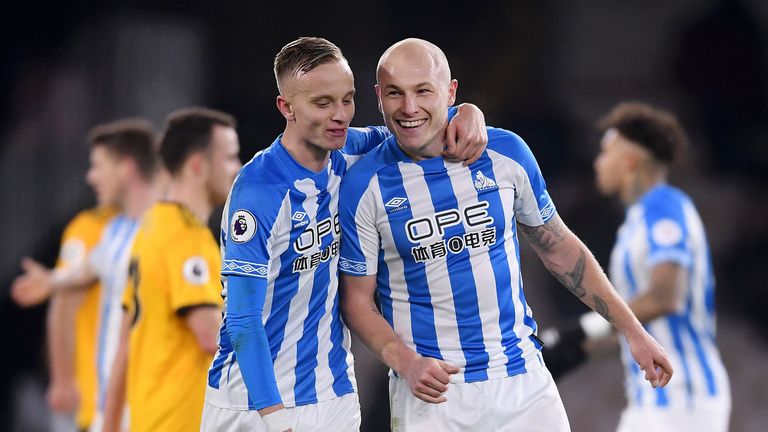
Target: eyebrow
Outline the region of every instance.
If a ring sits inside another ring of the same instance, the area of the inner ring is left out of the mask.
[[[311,102],[315,102],[323,100],[333,100],[334,98],[333,96],[329,95],[320,95],[310,99]],[[356,90],[352,90],[344,95],[342,98],[353,96],[354,96]]]
[[[414,86],[410,86],[413,87],[418,88],[426,86],[433,87],[435,86],[432,83],[428,82],[422,82],[417,84]],[[393,84],[388,84],[382,88],[387,89],[392,88],[397,89],[401,89],[401,87],[397,85]]]

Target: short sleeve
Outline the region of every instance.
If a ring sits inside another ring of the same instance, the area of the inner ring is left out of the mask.
[[[267,278],[270,259],[270,247],[271,233],[278,213],[283,204],[282,200],[273,185],[264,185],[256,184],[245,179],[239,179],[233,188],[228,207],[224,210],[222,231],[225,231],[224,240],[224,253],[221,274],[225,276],[234,275],[252,277]]]
[[[168,287],[170,302],[172,309],[178,311],[186,307],[201,305],[215,305],[220,306],[222,303],[220,283],[218,276],[220,261],[214,242],[207,230],[199,230],[174,246],[166,255],[166,260],[169,287]]]
[[[647,261],[650,267],[663,262],[673,262],[687,268],[691,263],[692,255],[687,243],[688,232],[682,203],[673,196],[662,192],[655,194],[644,202],[644,214],[649,245]]]
[[[489,148],[512,160],[512,175],[515,180],[515,201],[514,206],[516,219],[525,225],[538,226],[545,224],[556,214],[556,209],[553,201],[548,192],[544,178],[537,162],[531,150],[522,138],[511,132],[501,129],[489,128]]]
[[[371,189],[361,189],[354,179],[347,176],[342,182],[339,203],[339,216],[342,234],[341,250],[339,264],[339,270],[344,273],[357,276],[374,275],[377,271],[380,238],[376,225],[375,197]]]

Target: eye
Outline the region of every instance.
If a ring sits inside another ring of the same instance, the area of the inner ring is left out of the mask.
[[[317,103],[316,101],[316,106],[320,108],[324,108],[329,106],[331,104],[327,101],[318,101]]]
[[[353,99],[346,99],[341,102],[345,105],[350,105],[354,103]]]
[[[419,89],[418,92],[420,94],[429,94],[433,92],[431,91],[433,90],[424,88],[425,89]]]
[[[395,90],[391,90],[387,92],[387,96],[394,97],[396,97],[401,95],[403,94],[399,91]]]

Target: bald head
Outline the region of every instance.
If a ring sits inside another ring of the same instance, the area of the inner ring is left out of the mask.
[[[395,75],[402,72],[403,68],[417,68],[429,73],[439,83],[449,83],[451,75],[449,64],[444,52],[437,46],[432,43],[422,39],[414,38],[409,38],[398,42],[387,49],[380,58],[377,68],[377,82],[381,83],[382,78],[382,74]]]
[[[445,55],[442,50],[433,44],[422,39],[406,39],[391,46],[382,56],[378,64],[376,90],[380,109],[384,116],[386,125],[395,136],[401,149],[414,160],[420,160],[440,155],[444,147],[445,130],[448,124],[447,109],[455,102],[458,83],[455,79],[451,79],[450,69]]]

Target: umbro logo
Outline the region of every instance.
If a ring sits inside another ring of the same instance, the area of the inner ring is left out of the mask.
[[[394,197],[388,201],[385,205],[389,214],[396,211],[403,210],[407,209],[408,207],[407,203],[408,199],[403,197]]]
[[[395,197],[388,201],[385,205],[386,207],[390,208],[394,208],[399,207],[405,203],[407,202],[407,198],[397,197]]]
[[[299,211],[297,211],[293,214],[291,219],[295,222],[293,226],[296,228],[301,227],[306,225],[310,222],[309,221],[306,217],[307,216],[305,212]]]

